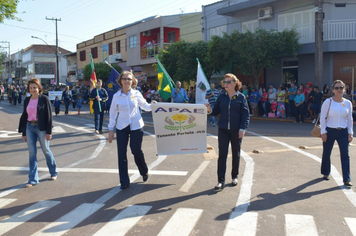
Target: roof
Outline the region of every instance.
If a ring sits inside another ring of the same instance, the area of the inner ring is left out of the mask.
[[[54,54],[56,49],[56,46],[54,45],[40,45],[34,44],[30,46],[23,50],[25,52],[33,49],[35,53],[52,54]],[[72,52],[60,47],[58,47],[58,51],[62,54],[71,54]]]
[[[228,6],[218,9],[217,12],[218,15],[230,15],[239,10],[241,10],[253,7],[257,7],[263,5],[281,1],[284,1],[282,0],[250,0],[248,1],[236,4],[232,4]]]

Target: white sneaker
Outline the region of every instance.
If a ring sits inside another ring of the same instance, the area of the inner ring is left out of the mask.
[[[312,122],[314,125],[316,123],[316,119],[315,118]]]

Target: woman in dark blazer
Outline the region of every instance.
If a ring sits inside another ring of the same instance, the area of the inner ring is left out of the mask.
[[[22,134],[23,141],[27,143],[29,151],[29,180],[25,187],[30,187],[39,183],[37,165],[37,153],[36,142],[39,141],[44,155],[45,155],[48,168],[52,180],[56,180],[58,174],[56,170],[56,163],[53,155],[49,147],[49,141],[52,137],[52,113],[51,104],[49,98],[42,94],[42,87],[38,79],[29,79],[27,91],[32,95],[25,99],[23,112],[20,119],[18,131]]]
[[[220,114],[218,125],[218,145],[219,149],[218,166],[218,185],[215,186],[215,190],[219,191],[223,189],[225,185],[225,180],[226,164],[229,144],[231,141],[232,155],[232,170],[231,174],[232,180],[232,186],[236,186],[238,184],[238,180],[241,146],[242,140],[249,123],[249,110],[246,97],[241,93],[239,91],[241,87],[241,83],[234,74],[226,74],[223,81],[224,87],[226,92],[219,95],[213,110],[208,103],[206,105],[208,109],[208,114],[215,116]]]
[[[68,111],[70,102],[72,98],[71,99],[71,95],[69,91],[69,86],[66,86],[65,89],[62,94],[62,100],[65,106],[65,115],[68,115]]]

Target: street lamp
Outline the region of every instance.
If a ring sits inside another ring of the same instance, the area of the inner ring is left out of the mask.
[[[59,86],[59,67],[58,52],[58,48],[57,46],[55,50],[46,42],[42,39],[38,37],[34,36],[31,36],[31,38],[33,38],[38,39],[42,41],[53,50],[55,51],[56,55],[56,85]]]

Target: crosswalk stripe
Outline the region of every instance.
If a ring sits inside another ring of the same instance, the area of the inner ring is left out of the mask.
[[[8,205],[17,200],[18,199],[10,199],[4,198],[0,198],[0,209],[6,206],[7,205]]]
[[[7,219],[0,222],[0,235],[4,234],[9,231],[25,222],[26,222],[35,217],[55,206],[61,202],[59,201],[40,201],[21,211],[12,216]]]
[[[136,205],[132,205],[127,208],[118,214],[108,223],[93,235],[96,236],[109,236],[107,235],[124,236],[152,207],[150,206]]]
[[[105,205],[103,204],[84,203],[65,215],[60,218],[54,222],[51,223],[39,231],[32,235],[35,236],[40,236],[44,235],[59,236],[64,234],[71,229],[88,217]]]
[[[350,229],[353,235],[354,236],[356,236],[356,218],[349,218],[345,217],[346,222]]]
[[[318,234],[314,219],[314,217],[309,215],[303,215],[287,214],[286,213],[285,218],[286,236],[318,236]]]
[[[199,209],[183,208],[179,208],[175,213],[170,219],[158,235],[159,236],[175,235],[176,236],[188,236],[196,224],[196,223],[199,219],[203,211],[203,210]]]
[[[193,185],[196,181],[201,175],[209,164],[211,162],[209,161],[205,161],[201,163],[201,164],[193,173],[188,179],[185,183],[179,190],[180,191],[184,192],[188,192]]]
[[[237,214],[237,211],[234,211],[232,214],[225,230],[224,236],[231,236],[236,235],[237,231],[239,236],[255,236],[257,231],[257,227],[258,213],[254,212],[240,212],[240,215]]]

